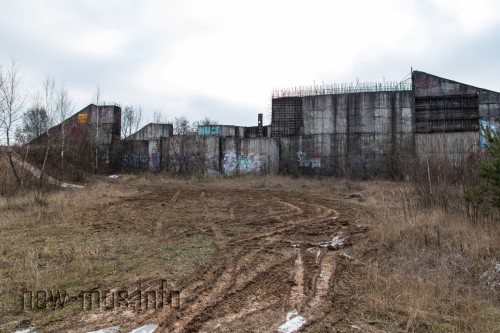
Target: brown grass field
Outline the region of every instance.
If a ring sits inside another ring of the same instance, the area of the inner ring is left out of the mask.
[[[305,320],[299,332],[500,332],[500,237],[500,229],[496,223],[470,223],[463,209],[422,206],[408,186],[388,181],[356,182],[333,178],[296,178],[273,176],[251,176],[232,178],[180,179],[156,174],[115,178],[98,177],[84,189],[52,189],[42,204],[29,189],[0,199],[0,332],[9,332],[33,326],[37,332],[84,332],[119,324],[123,333],[146,323],[160,324],[157,332],[277,332],[293,309]],[[128,298],[108,308],[82,308],[81,290],[111,294],[115,291],[128,291]],[[38,309],[23,305],[29,292],[58,290],[69,295],[63,307],[51,308],[52,299]],[[159,290],[162,281],[166,281],[173,301],[163,307],[139,305],[133,293]],[[338,244],[328,244],[335,236]]]

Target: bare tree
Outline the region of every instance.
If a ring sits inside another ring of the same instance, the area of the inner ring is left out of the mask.
[[[66,119],[68,115],[71,111],[73,107],[73,103],[66,88],[63,82],[56,92],[56,112],[58,119],[61,124],[61,169],[64,170],[64,160],[65,138],[66,134],[65,131],[65,127],[63,123]]]
[[[101,91],[99,86],[97,86],[96,91],[96,93],[94,97],[94,100],[96,107],[95,113],[96,117],[96,121],[95,142],[95,160],[94,171],[96,174],[98,167],[98,157],[99,137],[99,125],[100,127],[99,120],[100,117],[99,112],[99,105],[101,102]]]
[[[168,123],[168,119],[166,115],[159,109],[155,109],[153,113],[153,123],[156,124],[164,124]],[[158,137],[162,134],[157,132],[159,130],[157,126],[153,126],[153,137],[157,138]]]
[[[153,123],[161,124],[165,124],[168,123],[168,119],[161,109],[155,109],[153,113]]]
[[[26,144],[42,135],[46,132],[47,128],[48,118],[47,113],[44,108],[38,105],[34,105],[25,112],[22,116],[22,121],[21,125],[16,128],[15,135],[16,142],[19,144]]]
[[[51,128],[53,126],[56,110],[57,105],[56,96],[56,88],[55,81],[53,77],[48,76],[43,80],[44,104],[44,108],[46,112],[47,116],[46,141],[45,155],[40,175],[41,186],[42,190],[44,188],[45,174],[47,161],[49,153],[50,147],[54,138]]]
[[[11,66],[4,72],[0,70],[0,129],[6,143],[5,153],[8,158],[12,171],[19,185],[21,184],[21,180],[16,170],[13,159],[12,152],[12,140],[14,133],[14,129],[21,116],[26,99],[26,95],[22,90],[20,86],[21,80],[19,72],[19,67],[15,58],[11,57]]]
[[[143,109],[141,105],[134,106],[128,105],[123,108],[122,114],[122,136],[125,138],[138,131],[142,118]]]
[[[219,122],[210,118],[207,116],[204,117],[204,118],[199,121],[196,122],[197,125],[205,126],[212,125],[219,125]]]
[[[197,131],[199,125],[200,126],[218,125],[219,123],[219,122],[209,118],[210,117],[206,116],[204,118],[198,121],[194,121],[191,126],[191,127],[193,131]]]
[[[194,130],[188,119],[184,116],[179,116],[174,119],[174,125],[173,123],[174,129],[174,135],[187,135]]]

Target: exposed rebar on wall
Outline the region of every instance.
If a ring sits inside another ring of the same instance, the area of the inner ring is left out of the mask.
[[[290,88],[274,89],[272,96],[273,99],[285,97],[298,97],[322,95],[335,94],[370,92],[399,91],[407,91],[412,89],[410,78],[403,81],[396,81],[353,83],[327,84],[308,86],[302,86]]]

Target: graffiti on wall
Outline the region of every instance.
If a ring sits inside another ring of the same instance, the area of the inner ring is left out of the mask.
[[[300,150],[297,154],[298,162],[299,167],[312,168],[320,168],[321,166],[321,152],[317,151],[310,157],[305,153],[301,151]]]
[[[240,151],[239,157],[235,150],[228,150],[224,155],[223,166],[223,170],[224,174],[228,175],[232,175],[238,172],[241,173],[259,173],[262,171],[263,161],[263,157],[253,152]]]
[[[493,120],[487,121],[489,120],[479,120],[480,128],[480,144],[481,148],[485,148],[489,147],[489,142],[486,136],[485,131],[486,130],[490,131],[490,133],[497,135],[500,133],[500,125],[497,121]]]
[[[160,164],[160,157],[161,153],[160,142],[156,140],[151,140],[149,143],[149,168],[151,171],[155,171],[159,170]]]
[[[148,164],[148,156],[144,154],[140,154],[126,153],[127,154],[123,154],[123,157],[122,164],[125,170],[145,170]]]
[[[222,130],[221,126],[199,126],[198,129],[198,135],[220,135],[222,134]]]

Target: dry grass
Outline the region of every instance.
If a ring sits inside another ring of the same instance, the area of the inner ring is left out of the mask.
[[[358,300],[355,324],[368,332],[500,332],[500,273],[495,271],[495,264],[500,262],[500,228],[495,224],[471,225],[460,202],[460,189],[447,189],[448,193],[456,193],[445,209],[442,205],[426,206],[412,186],[386,181],[361,182],[331,178],[291,178],[272,176],[223,177],[182,179],[149,174],[120,177],[118,188],[112,181],[102,178],[84,190],[52,191],[48,197],[46,207],[34,204],[33,193],[28,191],[12,196],[0,197],[0,316],[4,321],[34,320],[42,324],[78,311],[73,305],[56,312],[20,313],[18,299],[20,290],[65,290],[69,292],[105,286],[131,285],[146,275],[152,277],[168,272],[169,276],[182,279],[213,260],[214,249],[211,238],[196,233],[177,242],[174,237],[167,241],[152,234],[102,229],[97,232],[77,218],[90,214],[91,207],[106,208],[114,203],[140,193],[151,184],[180,187],[187,182],[241,188],[261,188],[308,192],[351,201],[363,206],[374,214],[374,220],[364,240],[352,246],[350,253],[355,259],[356,272],[353,283],[357,286],[358,294],[353,296]],[[168,220],[164,220],[162,226],[168,229]],[[153,247],[162,251],[147,251]]]
[[[152,279],[166,276],[182,279],[188,277],[195,271],[209,264],[212,259],[213,249],[211,240],[202,234],[178,239],[167,240],[146,230],[142,232],[131,232],[114,228],[109,230],[93,223],[100,210],[112,205],[116,202],[144,191],[141,187],[154,181],[128,175],[120,180],[121,186],[117,189],[106,177],[96,181],[92,187],[81,189],[52,190],[49,194],[44,205],[35,204],[34,191],[24,191],[15,195],[0,197],[0,292],[0,319],[4,323],[36,322],[38,326],[82,313],[79,300],[74,300],[58,311],[26,311],[21,308],[20,298],[23,291],[54,290],[66,291],[68,295],[77,295],[82,290],[91,290],[95,288],[129,288],[145,278]],[[168,221],[162,221],[162,228],[168,228]],[[155,177],[154,182],[161,178]]]
[[[438,205],[426,208],[418,203],[420,199],[417,194],[401,195],[401,184],[375,182],[366,184],[365,195],[368,199],[367,205],[374,208],[377,218],[370,231],[365,244],[358,248],[358,254],[364,261],[363,270],[364,278],[358,282],[363,294],[363,308],[359,315],[360,322],[371,324],[366,326],[389,332],[500,332],[500,300],[498,296],[500,276],[494,269],[500,258],[500,228],[495,224],[473,225],[467,217],[463,209],[450,210]],[[459,189],[447,189],[451,192],[455,191],[460,198]]]

